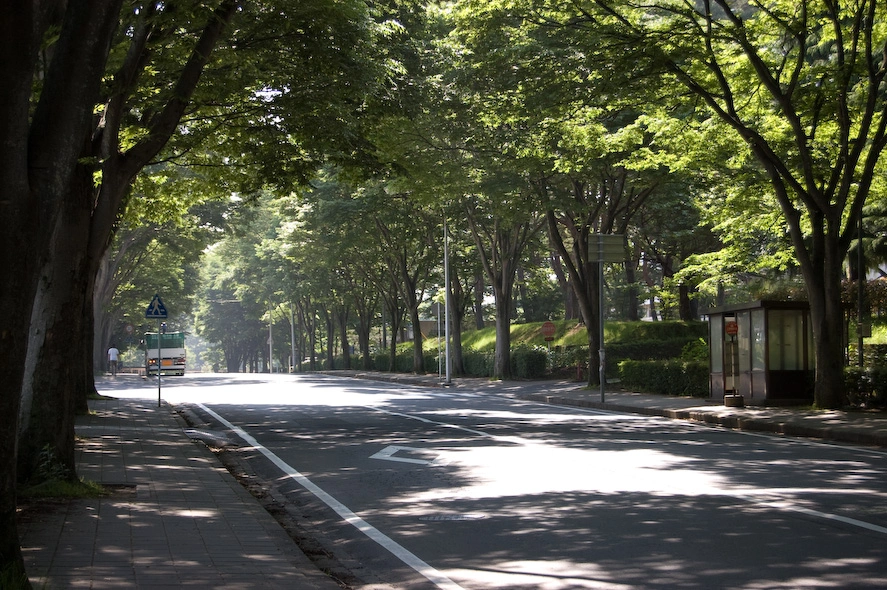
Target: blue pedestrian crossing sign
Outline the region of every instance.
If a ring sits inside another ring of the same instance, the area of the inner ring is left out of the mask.
[[[145,315],[146,319],[168,319],[167,311],[159,295],[155,294],[151,302],[148,306]]]

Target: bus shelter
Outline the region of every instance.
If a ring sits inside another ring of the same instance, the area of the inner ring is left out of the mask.
[[[710,349],[710,396],[715,399],[734,400],[756,405],[774,405],[792,403],[807,403],[813,401],[814,365],[813,342],[809,306],[806,302],[761,300],[716,308],[709,311]]]

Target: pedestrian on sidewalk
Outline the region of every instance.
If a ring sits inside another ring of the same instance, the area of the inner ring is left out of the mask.
[[[119,350],[112,344],[108,351],[108,357],[110,372],[115,378],[118,370]]]

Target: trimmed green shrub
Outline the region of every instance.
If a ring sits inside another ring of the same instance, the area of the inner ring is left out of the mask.
[[[875,365],[870,370],[870,376],[872,388],[872,397],[870,406],[884,408],[887,404],[887,365]]]
[[[409,373],[413,373],[413,356],[412,352],[406,353],[398,352],[395,358],[395,372]]]
[[[665,321],[653,322],[643,321],[641,322],[607,322],[605,326],[606,340],[614,342],[641,341],[645,340],[658,341],[674,340],[681,339],[685,341],[693,340],[700,337],[705,338],[708,334],[708,323],[700,321],[685,322],[681,321]]]
[[[440,357],[435,353],[433,354],[427,353],[423,355],[423,362],[425,373],[438,373],[443,368],[444,358],[443,352]]]
[[[463,351],[463,365],[467,376],[482,377],[491,377],[493,373],[494,359],[494,352],[482,352],[471,349]]]
[[[695,352],[698,340],[688,340],[684,338],[676,338],[667,340],[649,340],[630,342],[618,342],[606,344],[605,352],[606,358],[606,370],[608,377],[618,377],[620,372],[619,365],[624,360],[666,360],[671,359],[698,360],[694,357],[686,358],[685,354],[691,349]],[[586,369],[588,364],[588,346],[576,346],[562,351],[552,350],[549,369],[553,372],[574,368],[578,365]],[[703,360],[707,367],[708,349],[707,345],[702,341],[704,352]]]
[[[844,368],[844,382],[848,406],[862,408],[882,408],[887,407],[887,365],[876,365],[868,368],[861,368],[857,366],[849,366]]]
[[[682,337],[663,340],[646,340],[613,342],[605,345],[606,357],[616,363],[625,360],[662,360],[680,357],[684,348],[688,343],[688,339]]]
[[[587,346],[568,346],[566,347],[557,347],[551,350],[549,357],[549,370],[554,371],[569,368],[574,368],[578,365],[584,368],[587,367],[589,355]]]
[[[548,356],[547,349],[525,345],[521,345],[511,350],[511,360],[513,376],[517,378],[526,379],[535,379],[543,377],[547,371]]]
[[[694,360],[704,362],[708,362],[710,358],[710,350],[709,345],[705,338],[699,338],[687,343],[682,349],[680,357],[683,360]]]
[[[666,395],[705,397],[709,396],[709,366],[707,362],[677,360],[654,360],[650,361],[626,360],[619,363],[619,375],[622,386],[626,388]]]
[[[380,371],[388,371],[390,362],[390,354],[386,351],[382,352],[377,352],[373,357],[372,366],[373,370]]]

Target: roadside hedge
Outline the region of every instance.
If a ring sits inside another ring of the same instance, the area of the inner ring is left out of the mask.
[[[547,364],[548,360],[547,351],[543,348],[523,345],[512,348],[511,355],[512,373],[515,378],[524,379],[535,379],[544,378],[547,372]],[[463,352],[463,363],[467,376],[480,377],[491,377],[493,373],[494,359],[494,353],[490,352],[468,349]],[[411,351],[397,354],[395,361],[395,372],[411,373],[413,368],[413,356]],[[388,371],[390,355],[386,352],[380,352],[373,356],[373,370]],[[437,373],[439,369],[439,363],[437,354],[424,354],[423,359],[425,373]]]
[[[672,360],[653,360],[649,361],[627,360],[620,362],[618,366],[621,385],[625,388],[667,395],[705,397],[709,396],[709,366],[707,362],[690,360],[670,359]]]
[[[861,369],[857,366],[849,366],[844,368],[845,389],[847,397],[846,403],[852,407],[870,409],[887,407],[887,365],[876,365]]]
[[[543,377],[547,374],[548,352],[545,348],[525,345],[521,345],[512,349],[511,354],[512,373],[515,378],[526,379],[538,379]]]

